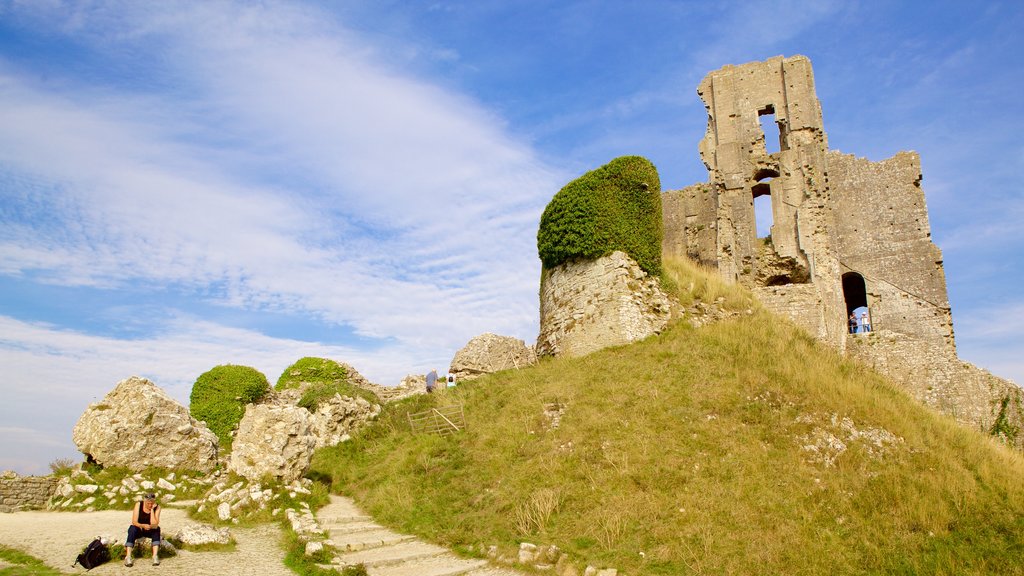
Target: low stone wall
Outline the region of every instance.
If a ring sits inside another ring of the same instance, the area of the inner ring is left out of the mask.
[[[55,491],[58,483],[58,478],[50,476],[30,476],[22,477],[8,473],[0,478],[0,512],[10,512],[27,509],[42,509],[46,507],[48,501]]]

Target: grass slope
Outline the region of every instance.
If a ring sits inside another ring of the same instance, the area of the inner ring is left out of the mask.
[[[497,544],[510,552],[522,541],[557,545],[582,565],[612,566],[627,574],[1024,574],[1024,462],[1019,454],[924,408],[875,373],[844,360],[793,326],[755,307],[752,313],[696,330],[681,321],[658,337],[574,359],[550,359],[528,369],[493,374],[440,394],[391,405],[377,424],[351,442],[317,453],[312,474],[333,480],[335,489],[354,495],[375,517],[398,528],[447,545],[469,548]],[[468,430],[451,438],[411,434],[405,414],[439,403],[464,403]],[[685,291],[728,295],[738,308],[745,305],[741,294],[678,262],[670,264],[671,281]],[[565,405],[559,428],[552,429],[543,415],[545,403]]]

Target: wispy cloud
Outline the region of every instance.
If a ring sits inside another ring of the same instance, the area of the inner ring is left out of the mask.
[[[504,132],[501,121],[473,102],[380,64],[344,30],[315,14],[272,3],[256,8],[217,3],[158,10],[127,10],[128,20],[108,22],[112,12],[77,13],[64,27],[74,31],[92,29],[93,20],[113,27],[118,41],[157,43],[149,49],[174,55],[167,72],[192,91],[188,99],[73,85],[59,94],[37,85],[10,65],[0,70],[1,161],[10,171],[45,180],[47,187],[16,201],[41,206],[62,221],[57,228],[21,222],[2,236],[3,268],[10,272],[37,272],[55,282],[106,285],[132,281],[160,281],[192,286],[223,285],[223,301],[241,307],[298,309],[370,336],[414,337],[444,317],[458,326],[447,346],[486,328],[529,336],[535,323],[535,287],[539,271],[533,243],[539,212],[556,187],[556,175]],[[253,182],[276,173],[296,176],[273,187]]]

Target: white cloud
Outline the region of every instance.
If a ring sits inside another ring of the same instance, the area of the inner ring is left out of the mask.
[[[118,339],[12,318],[0,318],[0,361],[10,371],[0,389],[10,402],[2,409],[5,425],[34,431],[17,449],[51,450],[50,438],[66,439],[83,408],[133,373],[150,377],[183,403],[196,376],[219,363],[254,365],[274,381],[284,367],[302,356],[324,356],[348,362],[372,380],[390,385],[406,374],[446,365],[455,351],[474,335],[488,330],[531,340],[536,334],[539,269],[534,239],[541,209],[565,179],[534,157],[530,148],[507,134],[503,121],[472,100],[440,88],[380,57],[377,49],[315,9],[283,2],[150,4],[103,2],[88,5],[40,4],[16,8],[14,15],[53,33],[62,32],[98,59],[115,59],[127,70],[145,75],[145,83],[110,81],[102,74],[50,71],[46,77],[0,56],[0,175],[0,189],[0,273],[25,280],[107,291],[111,299],[103,314],[119,314],[118,293],[139,293],[151,286],[174,292],[180,307],[189,299],[210,300],[243,314],[268,310],[315,318],[374,341],[349,347],[280,339],[196,319],[186,310],[159,310],[140,339]]]
[[[159,327],[158,335],[132,340],[97,336],[39,323],[28,323],[0,315],[0,365],[5,366],[5,379],[0,384],[0,393],[6,400],[0,407],[1,433],[5,439],[0,465],[12,458],[34,462],[33,467],[12,463],[18,470],[39,472],[38,466],[59,457],[75,457],[75,450],[71,440],[71,428],[90,403],[98,401],[120,381],[136,374],[150,379],[187,407],[192,384],[200,374],[219,364],[239,364],[253,367],[265,374],[272,386],[287,366],[304,356],[325,357],[349,363],[364,375],[387,375],[384,384],[394,384],[409,371],[393,362],[395,358],[407,358],[410,364],[446,366],[450,357],[424,355],[424,349],[396,343],[372,351],[293,340],[273,338],[251,331],[229,328],[182,315]]]
[[[113,24],[115,38],[158,42],[152,50],[173,55],[175,79],[194,91],[187,100],[86,86],[56,93],[8,67],[0,70],[0,120],[6,128],[0,137],[3,165],[52,184],[29,201],[46,205],[62,221],[58,227],[13,226],[1,237],[2,268],[10,273],[38,270],[55,282],[90,285],[110,285],[133,280],[179,283],[187,286],[226,285],[225,301],[235,306],[295,309],[354,326],[361,335],[407,337],[446,317],[459,326],[462,343],[474,331],[490,329],[532,338],[538,266],[533,242],[540,209],[557,187],[555,174],[532,157],[529,149],[504,135],[501,121],[471,101],[381,65],[343,29],[334,28],[308,13],[272,3],[256,10],[219,3],[166,12],[127,10],[129,22],[107,22],[112,12],[76,13],[75,22]],[[253,167],[292,174],[297,186],[253,184]],[[226,149],[213,132],[232,133]]]

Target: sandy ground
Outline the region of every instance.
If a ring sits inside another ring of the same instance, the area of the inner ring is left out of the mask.
[[[82,549],[97,535],[113,536],[116,543],[124,543],[130,521],[130,511],[72,512],[31,511],[4,514],[0,514],[0,543],[26,552],[63,573],[71,574],[86,573],[85,568],[70,566]],[[280,545],[281,529],[273,524],[248,529],[232,528],[231,532],[237,542],[236,550],[229,552],[204,551],[200,552],[178,551],[178,556],[162,559],[161,566],[152,566],[149,558],[137,559],[133,568],[124,567],[119,558],[89,571],[89,575],[126,574],[143,574],[172,576],[294,576],[283,564],[284,553]],[[161,527],[164,534],[173,534],[177,527],[189,521],[184,510],[164,508],[161,515]]]

